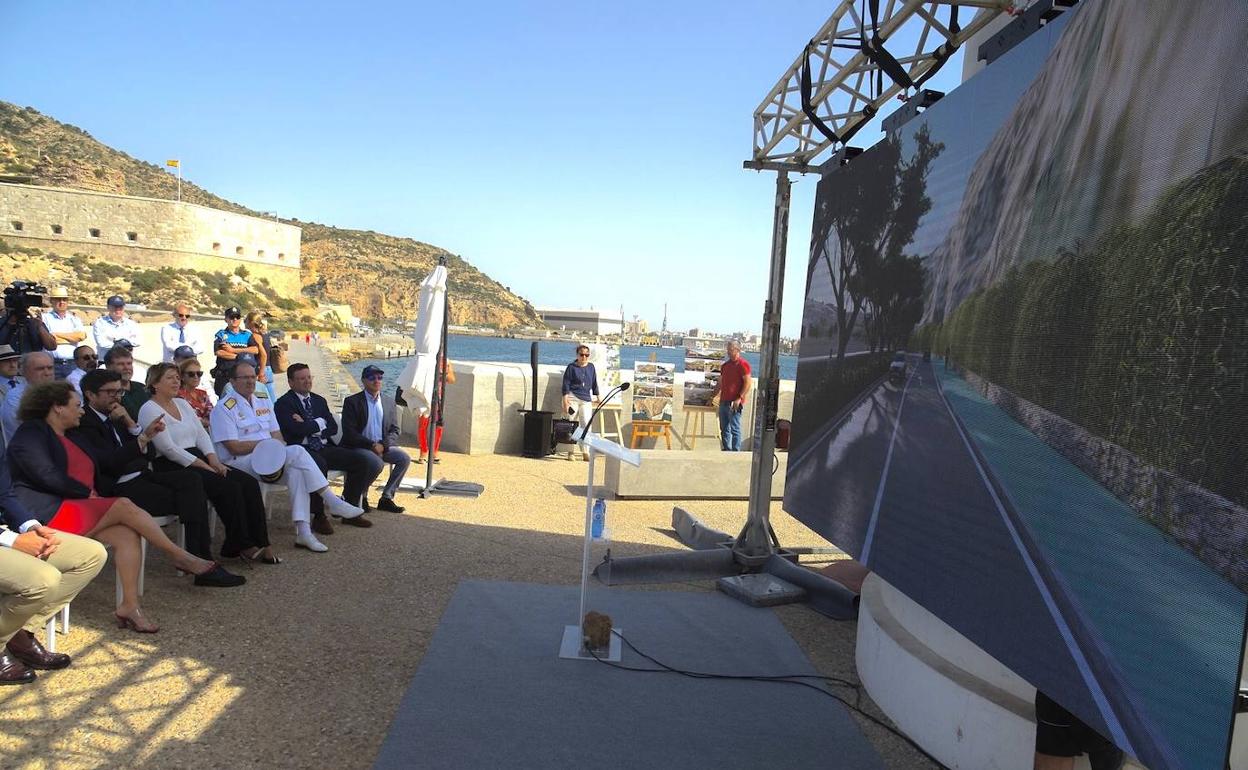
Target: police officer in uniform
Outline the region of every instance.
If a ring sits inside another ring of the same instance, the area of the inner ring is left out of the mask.
[[[260,350],[251,331],[242,327],[242,313],[238,307],[229,307],[224,312],[226,327],[215,333],[213,346],[216,357],[216,365],[213,371],[215,393],[220,397],[230,378],[229,373],[240,356],[248,355],[250,360],[257,361]]]
[[[224,463],[255,476],[250,456],[260,442],[266,439],[283,439],[267,390],[257,388],[256,366],[242,361],[233,367],[229,380],[234,391],[222,398],[213,409],[210,420],[212,437],[219,457]],[[346,519],[358,517],[364,513],[362,509],[343,500],[329,490],[328,481],[303,446],[286,446],[286,464],[281,478],[290,491],[292,515],[296,531],[295,545],[318,553],[329,550],[314,535],[310,526],[310,495],[320,495],[328,513]]]

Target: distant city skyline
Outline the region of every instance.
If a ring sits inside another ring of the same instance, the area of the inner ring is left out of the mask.
[[[770,254],[775,175],[742,171],[751,149],[751,113],[831,11],[829,3],[801,0],[772,12],[752,3],[633,4],[609,8],[557,1],[525,8],[499,3],[465,7],[380,3],[364,11],[326,2],[198,5],[106,2],[48,4],[19,0],[6,4],[7,39],[0,60],[6,76],[0,97],[82,128],[112,147],[154,164],[178,158],[184,179],[242,205],[291,218],[408,237],[448,249],[536,305],[619,309],[657,325],[668,302],[668,328],[761,329]],[[800,327],[815,177],[797,177],[793,187],[782,334],[795,337]],[[957,85],[961,53],[928,85],[944,91]],[[873,125],[853,142],[867,147],[880,137]],[[47,50],[47,30],[56,30],[55,56]]]

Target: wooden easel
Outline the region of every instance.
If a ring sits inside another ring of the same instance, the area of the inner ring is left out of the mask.
[[[604,438],[612,439],[618,444],[622,444],[621,422],[622,420],[621,414],[622,410],[618,403],[605,405],[599,412],[599,428],[598,435]],[[607,431],[608,424],[607,420],[609,416],[614,419],[614,431],[610,432]]]
[[[632,422],[632,436],[629,448],[636,448],[641,439],[652,437],[656,438],[663,437],[666,441],[666,449],[671,450],[671,422],[663,420],[634,420]]]
[[[707,414],[718,412],[716,406],[684,405],[685,416],[684,433],[688,440],[690,449],[695,448],[697,437],[713,437],[719,440],[718,420],[713,424],[715,429],[713,433],[705,433],[705,418]],[[693,432],[690,431],[691,417],[693,425]]]

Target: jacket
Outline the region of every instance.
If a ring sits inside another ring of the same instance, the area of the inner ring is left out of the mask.
[[[313,392],[309,394],[313,418],[323,418],[327,425],[323,431],[314,420],[308,420],[303,414],[298,395],[292,390],[277,399],[274,405],[274,412],[283,437],[288,445],[301,445],[306,438],[319,433],[324,444],[328,446],[336,445],[333,439],[338,431],[338,425],[330,411],[326,400],[321,396]],[[302,422],[293,419],[296,414],[303,418]]]
[[[348,448],[371,448],[373,443],[363,435],[368,422],[368,395],[362,391],[348,397],[343,401],[341,445]],[[400,435],[400,429],[397,423],[397,411],[394,398],[381,394],[382,412],[382,442],[386,450],[396,445]]]
[[[82,499],[90,496],[91,489],[69,476],[67,454],[58,437],[44,420],[29,420],[20,424],[9,442],[6,455],[15,493],[20,502],[43,524],[52,520],[64,499]]]
[[[149,457],[139,449],[138,438],[119,428],[115,435],[111,422],[102,419],[88,406],[84,410],[79,426],[68,431],[66,435],[88,454],[96,464],[96,489],[102,496],[114,496],[117,478],[133,472],[144,472],[150,470]]]

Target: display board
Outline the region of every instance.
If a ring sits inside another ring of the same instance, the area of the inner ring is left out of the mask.
[[[686,348],[684,366],[684,406],[709,407],[718,388],[720,372],[724,357],[723,352],[700,349]]]
[[[1248,4],[1235,0],[1176,5],[1082,1],[861,156],[822,177],[817,191],[784,507],[1153,770],[1225,767],[1243,649],[1248,568],[1248,63]]]
[[[673,406],[675,383],[675,367],[666,363],[636,361],[634,365],[634,379],[631,387],[632,399],[632,420],[671,422],[673,415]]]

